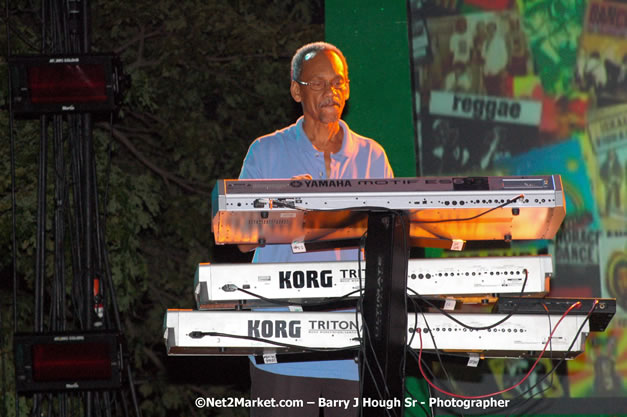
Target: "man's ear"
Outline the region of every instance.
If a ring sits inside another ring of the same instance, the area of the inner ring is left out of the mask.
[[[302,86],[298,83],[296,81],[292,80],[291,82],[290,91],[293,98],[296,102],[300,103],[302,100],[301,92],[301,88]]]

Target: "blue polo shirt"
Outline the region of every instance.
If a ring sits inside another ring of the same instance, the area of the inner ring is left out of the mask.
[[[339,121],[343,131],[343,142],[339,152],[331,154],[330,176],[327,178],[323,152],[315,149],[303,130],[304,117],[300,117],[295,123],[283,129],[257,139],[250,145],[241,170],[239,179],[288,179],[298,176],[308,174],[314,179],[392,178],[393,173],[384,150],[377,142],[352,132],[344,121]],[[279,374],[296,376],[358,380],[358,367],[354,360],[334,360],[328,361],[294,362],[275,364],[256,365],[262,370]],[[356,261],[359,253],[357,249],[347,249],[294,254],[289,244],[283,245],[268,245],[262,248],[256,248],[253,263],[334,261],[338,260]]]

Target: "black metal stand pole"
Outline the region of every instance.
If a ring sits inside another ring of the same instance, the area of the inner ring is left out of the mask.
[[[388,211],[369,213],[368,230],[365,247],[366,265],[366,275],[363,305],[363,334],[365,350],[360,364],[363,377],[362,415],[366,417],[379,417],[383,415],[402,416],[404,396],[405,355],[407,333],[407,310],[406,306],[407,288],[407,273],[409,253],[409,222],[406,214]],[[387,404],[389,408],[378,405]]]

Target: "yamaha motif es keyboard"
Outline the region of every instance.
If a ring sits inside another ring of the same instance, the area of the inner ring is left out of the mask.
[[[361,263],[361,284],[357,262],[332,262],[247,264],[199,264],[195,278],[195,298],[199,309],[215,308],[222,302],[260,299],[256,296],[237,290],[241,288],[264,298],[289,300],[342,297],[350,293],[352,297],[359,297],[359,288],[364,289],[365,262]],[[459,258],[410,259],[408,265],[407,287],[421,295],[468,295],[521,294],[526,275],[527,279],[524,289],[525,294],[545,294],[548,290],[547,280],[553,275],[551,256],[535,256]]]
[[[409,214],[410,238],[441,240],[516,240],[553,238],[565,215],[565,200],[560,175],[547,176],[501,177],[466,177],[312,180],[218,180],[212,195],[212,227],[216,244],[271,244],[352,239],[361,237],[367,228],[368,211],[379,209],[399,210]]]
[[[346,348],[357,348],[360,343],[355,312],[330,312],[190,311],[168,310],[164,322],[164,337],[168,355],[235,355],[307,352],[309,348],[330,351]],[[489,330],[468,330],[440,313],[411,314],[408,317],[407,341],[413,349],[420,349],[420,341],[415,329],[421,329],[423,350],[433,352],[436,348],[441,351],[477,352],[486,357],[518,357],[537,356],[544,348],[549,335],[560,319],[561,314],[515,314],[503,323]],[[546,353],[547,357],[556,352],[573,358],[583,351],[590,328],[584,312],[580,315],[568,314],[557,328]],[[504,318],[505,314],[479,313],[454,313],[453,317],[470,326],[479,327],[491,325]],[[291,346],[271,344],[274,342]]]

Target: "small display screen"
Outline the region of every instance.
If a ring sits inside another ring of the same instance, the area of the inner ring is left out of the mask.
[[[63,343],[61,344],[37,344],[32,346],[32,355],[33,381],[39,381],[80,380],[109,379],[112,374],[112,369],[109,343]]]
[[[28,68],[28,86],[32,103],[45,104],[61,103],[107,102],[105,70],[102,64],[51,64],[47,65],[35,66]]]

